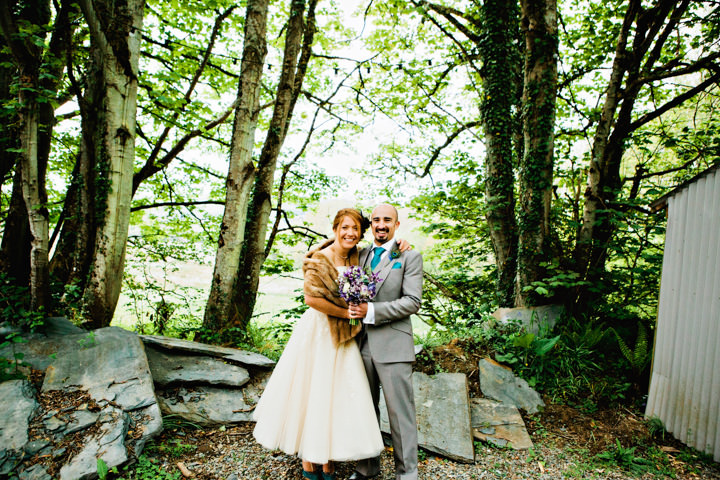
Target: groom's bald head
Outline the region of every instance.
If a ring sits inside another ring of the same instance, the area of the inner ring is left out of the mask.
[[[397,208],[389,204],[380,204],[374,208],[371,217],[371,226],[374,238],[378,244],[383,244],[385,243],[394,237],[395,231],[399,225]]]
[[[392,211],[394,215],[394,217],[393,217],[396,222],[399,221],[399,215],[398,211],[395,206],[392,205],[388,203],[381,203],[374,208],[372,212],[372,217],[376,217],[376,211],[381,210],[385,213],[388,209]]]

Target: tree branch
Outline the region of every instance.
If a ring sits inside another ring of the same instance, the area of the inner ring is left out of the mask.
[[[131,212],[139,211],[148,209],[164,207],[172,206],[177,207],[184,206],[207,205],[223,205],[226,203],[223,201],[218,201],[208,200],[206,201],[175,202],[159,202],[150,204],[142,205],[135,206],[131,207]]]
[[[680,105],[687,100],[693,97],[706,89],[713,84],[720,81],[720,72],[716,72],[710,77],[696,86],[684,92],[666,103],[657,109],[644,115],[633,122],[629,126],[628,133],[635,131],[642,126],[659,117],[666,112]]]
[[[168,122],[156,141],[154,147],[140,171],[151,170],[153,167],[165,141],[174,125],[181,114],[190,102],[191,97],[208,62],[223,22],[231,14],[235,7],[233,6],[220,13],[215,20],[208,44],[204,52],[202,59],[197,67],[183,98],[183,102],[181,107],[174,111]],[[134,177],[133,188],[134,193],[142,179],[136,185]],[[166,166],[169,160],[164,165]]]
[[[469,129],[480,125],[481,121],[473,121],[460,126],[460,127],[447,137],[445,142],[440,146],[436,148],[427,163],[423,172],[420,176],[420,178],[424,178],[428,175],[433,164],[437,159],[442,151],[444,149],[450,145],[460,134]]]
[[[204,126],[191,131],[185,134],[159,161],[153,164],[146,163],[133,177],[133,196],[136,192],[140,183],[164,168],[178,155],[193,138],[197,137],[214,128],[225,121],[240,103],[241,98],[238,96],[228,109],[220,114],[217,118],[209,122]]]

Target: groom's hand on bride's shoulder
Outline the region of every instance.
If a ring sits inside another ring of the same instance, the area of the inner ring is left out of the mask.
[[[398,249],[401,253],[402,252],[413,249],[413,246],[405,239],[397,238]]]

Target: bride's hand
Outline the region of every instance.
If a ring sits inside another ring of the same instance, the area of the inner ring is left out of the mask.
[[[412,245],[405,239],[398,238],[397,240],[398,248],[400,252],[404,252],[408,250],[413,249]]]
[[[357,304],[350,304],[349,310],[350,319],[361,319],[366,316],[368,307],[367,303],[363,303]]]

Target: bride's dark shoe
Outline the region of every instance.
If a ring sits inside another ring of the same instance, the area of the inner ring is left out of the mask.
[[[336,480],[336,477],[335,472],[329,473],[323,471],[321,472],[322,478],[322,480]]]
[[[320,476],[317,473],[313,472],[309,472],[305,470],[303,470],[302,477],[311,480],[321,480]]]

